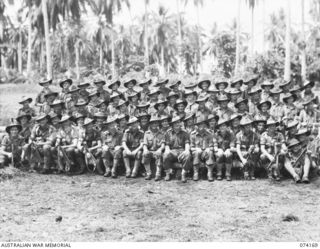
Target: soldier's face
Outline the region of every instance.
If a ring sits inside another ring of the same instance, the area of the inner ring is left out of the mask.
[[[86,130],[90,131],[93,130],[93,123],[89,123],[91,124],[86,125]]]
[[[294,99],[292,98],[294,97],[289,97],[287,100],[287,104],[292,104]]]
[[[111,87],[113,91],[116,91],[118,88],[118,84],[113,84],[112,87]]]
[[[247,132],[251,130],[252,128],[251,124],[247,124],[249,125],[244,125],[243,128],[245,132]]]
[[[63,89],[67,90],[70,86],[71,85],[67,82],[66,82],[62,84]]]
[[[150,124],[150,128],[153,130],[158,130],[159,128],[159,126],[158,122],[153,122]]]
[[[198,125],[198,129],[201,131],[203,131],[206,127],[205,123],[201,123],[199,124]]]
[[[194,94],[191,94],[187,95],[187,100],[188,102],[192,102],[194,98],[193,95]]]
[[[157,95],[155,94],[149,95],[149,97],[151,98],[149,99],[155,102],[156,100],[157,102]]]
[[[26,125],[28,121],[29,120],[25,117],[21,117],[23,118],[20,118],[20,122],[22,126]]]
[[[209,86],[210,85],[206,82],[203,82],[201,86],[201,87],[203,90],[207,90]]]
[[[170,97],[169,100],[170,104],[174,105],[176,102],[176,98],[174,97]]]
[[[246,104],[242,102],[242,104],[241,102],[238,106],[239,111],[243,112],[243,110],[244,112],[247,108]]]
[[[96,87],[99,89],[102,89],[103,87],[103,83],[99,83],[97,85],[96,83]]]
[[[107,107],[106,103],[102,103],[100,106],[100,109],[105,110]]]
[[[184,112],[185,106],[183,104],[180,104],[177,106],[178,112]]]
[[[43,88],[48,89],[50,84],[49,83],[45,83],[43,86]]]
[[[270,92],[271,88],[270,86],[265,86],[264,89],[265,92]]]
[[[55,99],[55,96],[52,95],[47,98],[48,103],[52,103]]]
[[[28,108],[29,106],[29,102],[28,101],[24,101],[22,104],[24,108]]]
[[[236,94],[231,94],[230,97],[233,102],[234,102],[238,99],[238,95]]]
[[[110,130],[114,130],[116,127],[116,123],[114,122],[110,123],[109,123],[107,127],[109,131]]]
[[[216,123],[217,123],[215,119],[213,119],[209,121],[209,127],[211,128],[215,128],[216,127]]]
[[[297,145],[296,145],[292,147],[292,151],[295,153],[298,153],[300,151],[301,147],[299,144]]]
[[[252,99],[256,101],[260,100],[260,92],[256,92],[258,93],[253,94]]]
[[[138,101],[138,98],[139,97],[135,96],[131,98],[131,100],[134,104],[135,103]]]
[[[241,84],[240,83],[236,83],[234,86],[234,88],[240,90],[241,86]]]
[[[116,106],[119,102],[120,98],[119,97],[115,97],[114,99],[113,97],[113,102]]]
[[[164,128],[165,128],[169,127],[169,123],[168,120],[164,120],[161,122],[161,126]]]
[[[304,133],[303,135],[299,135],[298,138],[299,141],[303,143],[307,141],[308,139],[308,135],[307,137]]]
[[[42,128],[43,127],[47,125],[48,120],[46,118],[41,120],[40,119],[39,124]]]
[[[64,122],[63,121],[62,125],[64,129],[71,127],[70,126],[70,121],[68,120]]]
[[[314,102],[309,103],[307,106],[306,104],[307,109],[312,110],[314,109]]]
[[[223,124],[219,126],[219,128],[220,132],[225,133],[227,130],[227,125],[225,124]]]
[[[127,125],[127,120],[124,118],[120,120],[119,123],[120,126],[123,127]]]
[[[218,86],[218,90],[221,91],[225,90],[226,87],[225,84],[219,84]]]
[[[192,119],[190,119],[186,121],[186,125],[189,127],[194,125],[194,120]]]
[[[228,104],[228,101],[222,101],[221,100],[220,105],[222,108],[226,108]]]
[[[305,89],[305,93],[311,93],[312,89],[312,87],[311,86],[307,86]]]
[[[134,85],[134,84],[130,82],[130,83],[127,84],[127,88],[130,89],[132,89]]]
[[[268,129],[270,132],[274,132],[276,129],[276,125],[270,125],[269,124]]]
[[[259,132],[260,132],[264,131],[265,125],[263,122],[258,122],[260,123],[257,123],[256,127]]]
[[[121,105],[119,108],[121,112],[125,112],[126,108],[126,105]]]
[[[131,129],[133,130],[137,130],[139,126],[139,123],[137,122],[131,124]]]
[[[18,135],[19,131],[17,127],[12,127],[9,132],[11,133],[9,134],[13,137],[19,136]]]
[[[295,127],[291,127],[288,131],[290,134],[294,134],[297,133],[298,129],[297,130],[297,126],[293,126]]]
[[[51,122],[55,127],[59,122],[60,121],[58,117],[51,119]]]
[[[62,110],[62,106],[60,105],[57,105],[53,106],[53,108],[55,112],[60,111]]]
[[[240,119],[237,118],[232,121],[232,126],[235,127],[239,127],[240,125]]]
[[[269,108],[268,104],[265,103],[261,105],[261,110],[262,112],[266,112],[270,109]]]
[[[104,121],[105,120],[101,118],[97,118],[96,123],[97,121],[97,125],[102,125]]]
[[[148,119],[149,121],[148,117],[142,117],[141,120],[141,124],[142,126],[146,126],[148,123]]]
[[[200,108],[201,107],[205,107],[205,101],[200,101],[202,102],[198,102]]]
[[[252,80],[250,81],[249,81],[247,85],[250,90],[255,84],[256,83]]]
[[[280,94],[273,94],[272,97],[275,102],[279,102],[280,98]]]
[[[179,131],[181,127],[181,123],[180,122],[175,122],[172,126],[174,127],[172,128],[176,131]]]

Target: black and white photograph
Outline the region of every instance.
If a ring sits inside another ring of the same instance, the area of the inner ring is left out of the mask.
[[[320,240],[320,0],[0,0],[0,247],[21,248],[33,247],[48,248],[105,248],[109,246],[132,247],[140,245],[135,243],[123,244],[116,242],[153,242],[150,246],[189,246],[210,248],[229,245],[236,248],[258,242],[257,246],[272,242],[272,246],[284,247],[289,242],[295,248],[318,248]],[[154,242],[182,242],[178,244]]]

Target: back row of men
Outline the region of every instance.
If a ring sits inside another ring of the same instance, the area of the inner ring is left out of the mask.
[[[90,164],[99,171],[104,171],[105,176],[117,177],[118,168],[124,165],[126,177],[138,177],[142,163],[146,173],[146,179],[151,179],[151,167],[156,166],[155,180],[159,180],[165,172],[165,180],[170,180],[175,168],[182,168],[181,178],[184,183],[189,170],[193,171],[193,180],[199,180],[199,167],[207,167],[207,179],[213,182],[213,172],[215,168],[218,181],[224,177],[231,181],[231,167],[239,167],[243,169],[244,179],[255,179],[255,169],[260,167],[267,171],[269,177],[279,181],[282,173],[289,172],[296,182],[309,182],[310,169],[318,169],[318,123],[319,119],[318,100],[312,90],[315,82],[307,82],[302,86],[291,86],[291,82],[279,82],[275,85],[267,80],[258,85],[258,77],[254,76],[246,80],[237,79],[229,83],[225,81],[217,82],[212,87],[209,78],[200,78],[198,82],[186,85],[181,89],[181,81],[169,82],[168,78],[153,84],[150,79],[138,82],[134,79],[125,80],[122,85],[127,89],[124,93],[118,90],[121,84],[120,80],[111,81],[108,85],[111,92],[104,89],[106,82],[102,80],[93,82],[94,87],[89,92],[90,83],[82,83],[74,87],[71,78],[60,82],[61,92],[50,91],[51,80],[40,82],[43,89],[36,98],[35,106],[39,108],[39,115],[30,105],[32,99],[24,96],[19,103],[23,107],[19,109],[18,116],[6,129],[8,135],[1,140],[0,164],[7,165],[10,161],[14,164],[29,164],[32,171],[41,167],[41,173],[60,172],[82,173]],[[137,84],[143,89],[139,93],[133,89]]]

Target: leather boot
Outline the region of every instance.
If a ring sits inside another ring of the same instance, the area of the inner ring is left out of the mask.
[[[214,181],[213,174],[213,165],[207,165],[207,171],[208,169],[207,177],[209,182],[210,182]]]
[[[181,181],[182,183],[186,183],[187,181],[186,176],[186,172],[183,168],[181,174]]]
[[[144,166],[146,171],[146,175],[145,180],[151,180],[152,176],[151,175],[151,170],[150,163],[145,163]]]
[[[199,179],[199,165],[194,165],[193,168],[194,172],[193,173],[193,181],[198,181]]]
[[[132,178],[136,178],[137,177],[140,164],[140,161],[139,160],[135,160],[134,165],[131,176]]]
[[[161,167],[159,166],[157,166],[155,178],[155,181],[157,181],[161,180]]]
[[[222,163],[218,163],[217,166],[217,180],[220,180],[218,181],[222,180],[222,170],[223,164]]]
[[[130,178],[131,174],[130,163],[130,159],[128,158],[124,158],[124,163],[126,170],[126,178]]]
[[[251,181],[252,180],[256,180],[255,176],[254,175],[254,171],[255,171],[253,166],[252,165],[249,173]]]
[[[165,177],[165,181],[170,181],[171,179],[171,173],[170,175],[171,171],[169,168],[169,170],[165,170],[166,176]]]
[[[117,169],[119,164],[119,160],[115,159],[114,158],[113,166],[111,172],[111,177],[113,178],[117,178]]]
[[[226,167],[226,179],[227,181],[231,181],[231,173],[232,165],[233,164],[229,163],[225,165]]]

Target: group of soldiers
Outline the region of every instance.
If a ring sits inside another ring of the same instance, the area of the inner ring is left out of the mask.
[[[39,83],[43,88],[35,100],[35,107],[31,108],[32,98],[22,97],[17,117],[6,128],[7,134],[1,139],[0,158],[0,166],[12,165],[16,167],[27,166],[31,172],[37,171],[43,174],[82,174],[87,170],[115,178],[122,172],[128,178],[134,178],[144,174],[146,180],[152,179],[169,181],[177,172],[181,172],[181,181],[186,182],[189,173],[195,182],[201,178],[202,167],[206,172],[208,181],[225,179],[231,181],[233,168],[239,168],[245,180],[255,180],[257,170],[264,171],[269,178],[278,181],[286,174],[292,177],[296,183],[308,183],[311,172],[318,169],[319,154],[318,129],[319,116],[318,100],[313,91],[315,83],[311,81],[298,84],[283,80],[263,81],[256,75],[244,78],[236,78],[229,82],[225,80],[213,82],[208,76],[200,76],[196,82],[185,83],[181,80],[158,79],[155,83],[152,79],[139,80],[129,79],[100,80],[75,85],[71,78],[59,82],[61,92],[51,91],[52,80],[46,80]],[[121,86],[127,89],[120,92]],[[136,92],[137,87],[142,90]]]

